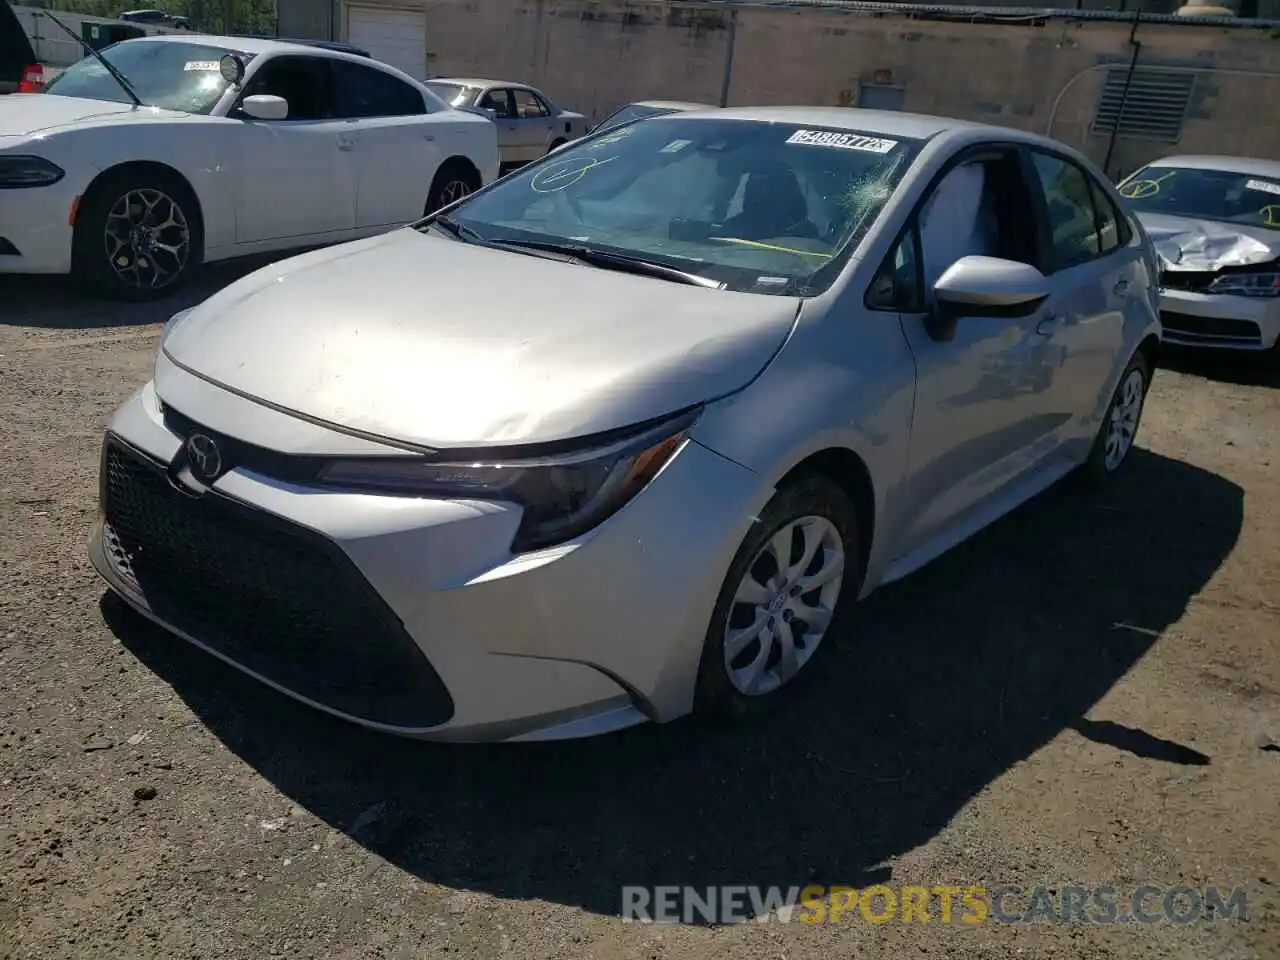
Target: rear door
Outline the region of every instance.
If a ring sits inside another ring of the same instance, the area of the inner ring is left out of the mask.
[[[1051,262],[1045,266],[1051,285],[1049,316],[1038,326],[1053,384],[1042,395],[1046,425],[1052,425],[1063,442],[1091,437],[1094,431],[1093,415],[1100,397],[1107,392],[1125,336],[1125,317],[1132,297],[1142,295],[1137,275],[1142,257],[1126,222],[1092,174],[1069,158],[1049,150],[1036,148],[1028,151],[1033,183],[1040,188],[1034,201],[1047,228]]]
[[[508,164],[524,162],[519,129],[510,90],[502,87],[495,87],[484,92],[476,102],[476,106],[493,111],[494,121],[497,127],[498,142],[502,164]]]
[[[422,92],[392,75],[375,67],[336,59],[333,63],[338,118],[355,122],[355,146],[351,152],[356,226],[359,230],[402,224],[423,216],[432,176],[443,158],[435,139],[434,126],[425,122],[427,113]]]
[[[548,152],[553,135],[553,119],[549,106],[530,89],[517,87],[512,89],[512,94],[522,162],[530,162],[541,157]]]

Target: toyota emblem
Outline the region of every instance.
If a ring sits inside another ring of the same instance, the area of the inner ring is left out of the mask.
[[[223,465],[220,452],[214,440],[205,434],[195,433],[188,438],[185,445],[187,459],[192,471],[197,478],[207,483],[216,479],[222,471]]]

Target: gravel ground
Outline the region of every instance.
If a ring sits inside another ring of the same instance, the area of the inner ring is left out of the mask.
[[[803,703],[748,731],[714,731],[685,721],[576,744],[448,748],[371,735],[294,704],[142,622],[108,598],[85,560],[101,431],[112,408],[147,377],[159,321],[237,272],[224,267],[182,302],[130,307],[74,299],[57,283],[0,279],[0,855],[0,956],[19,958],[473,957],[710,960],[714,958],[1175,958],[1225,960],[1280,958],[1280,378],[1255,364],[1175,358],[1157,377],[1131,471],[1103,497],[1056,489],[865,606]],[[837,924],[646,925],[620,922],[622,884],[803,884],[912,885],[1214,884],[1247,890],[1248,921],[1153,925],[869,923],[856,915]]]

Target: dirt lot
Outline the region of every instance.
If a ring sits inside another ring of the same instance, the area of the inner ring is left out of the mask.
[[[804,703],[755,729],[725,733],[682,722],[588,742],[515,748],[443,748],[366,734],[286,701],[106,602],[83,552],[95,504],[98,442],[109,411],[147,377],[159,321],[185,302],[127,308],[71,299],[57,284],[0,280],[0,897],[0,955],[7,957],[473,957],[707,960],[711,958],[1177,958],[1215,960],[1280,957],[1280,422],[1280,380],[1249,364],[1174,360],[1182,369],[1159,372],[1130,474],[1103,498],[1055,490],[922,572],[872,599]],[[620,922],[622,884],[808,884],[901,885],[1216,885],[1247,890],[1248,921],[1151,925],[868,923],[855,914],[838,924],[645,925]]]

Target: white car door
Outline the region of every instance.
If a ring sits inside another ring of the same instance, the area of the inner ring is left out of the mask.
[[[491,88],[483,93],[476,102],[476,106],[492,111],[497,129],[498,141],[502,165],[527,162],[526,151],[521,147],[518,122],[516,118],[510,92],[507,88]]]
[[[437,124],[430,122],[422,93],[386,71],[349,61],[333,60],[338,115],[354,122],[357,128],[354,150],[350,153],[354,173],[356,230],[363,231],[403,224],[423,216],[433,176],[443,158],[441,146],[436,141]]]
[[[531,89],[517,87],[512,89],[512,95],[517,128],[517,136],[523,160],[529,162],[540,158],[549,151],[554,131],[554,118],[548,105]]]
[[[329,58],[290,55],[268,59],[247,79],[241,96],[276,95],[289,101],[289,114],[286,120],[264,121],[248,117],[236,104],[228,115],[238,126],[238,165],[235,186],[236,244],[248,244],[306,238],[340,239],[353,231],[355,224],[355,197],[352,161],[355,144],[355,123],[335,118]]]

